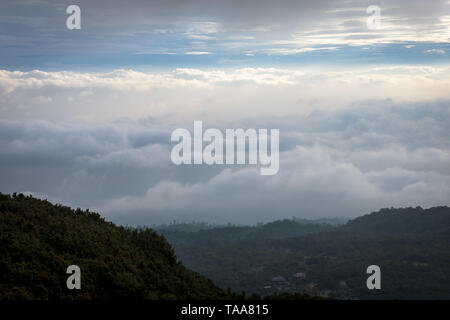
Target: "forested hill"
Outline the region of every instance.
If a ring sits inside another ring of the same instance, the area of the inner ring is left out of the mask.
[[[133,230],[117,226],[105,220],[95,213],[53,204],[49,202],[22,195],[0,195],[0,299],[71,299],[112,298],[116,297],[146,299],[217,299],[229,297],[226,292],[214,285],[212,281],[186,268],[176,260],[172,247],[162,237],[150,229],[140,230]],[[81,290],[68,290],[66,286],[67,277],[66,270],[69,265],[78,265],[81,269]]]
[[[349,221],[342,229],[348,231],[370,233],[397,234],[450,234],[450,208],[445,206],[426,209],[419,207],[382,209],[377,212],[362,216]]]

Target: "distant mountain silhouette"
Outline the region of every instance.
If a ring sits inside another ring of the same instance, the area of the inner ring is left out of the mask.
[[[450,208],[445,206],[423,209],[420,207],[412,208],[382,209],[377,212],[362,216],[349,221],[342,229],[348,231],[371,233],[396,234],[413,234],[450,233]]]
[[[278,239],[299,236],[313,233],[336,230],[336,227],[327,224],[309,223],[302,221],[289,220],[285,219],[255,226],[239,226],[231,225],[199,230],[195,232],[185,231],[180,231],[174,228],[169,228],[157,229],[157,231],[173,241],[177,244],[181,244],[185,242],[190,242],[195,239],[195,241],[204,241],[212,245],[229,245],[241,242],[259,242],[271,239]]]

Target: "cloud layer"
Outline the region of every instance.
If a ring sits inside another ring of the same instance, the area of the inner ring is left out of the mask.
[[[375,3],[355,0],[291,1],[232,0],[228,1],[185,0],[154,1],[140,0],[78,1],[82,19],[80,30],[67,30],[66,7],[74,1],[26,0],[7,0],[0,3],[0,192],[26,192],[74,206],[95,208],[118,223],[139,224],[166,222],[171,220],[252,223],[287,217],[355,216],[384,206],[448,205],[450,200],[450,66],[450,2],[446,0],[417,0],[377,1],[381,15],[381,28],[373,29],[367,27],[367,7]],[[256,166],[175,166],[170,160],[170,134],[176,128],[192,129],[193,120],[202,120],[205,127],[280,129],[280,172],[274,176],[261,176]]]
[[[286,63],[302,63],[306,53],[316,52],[312,57],[325,54],[327,62],[339,57],[345,60],[362,60],[369,62],[382,57],[390,60],[396,44],[428,44],[419,54],[401,51],[395,54],[397,59],[410,62],[416,59],[432,61],[424,51],[437,50],[442,53],[440,58],[448,62],[447,53],[450,35],[450,6],[447,0],[413,0],[379,1],[375,3],[381,10],[380,29],[372,30],[367,27],[367,20],[370,16],[366,10],[374,2],[351,0],[294,1],[288,0],[275,2],[255,0],[236,1],[182,0],[158,1],[130,0],[126,2],[117,0],[103,1],[80,0],[76,2],[81,8],[82,30],[72,31],[66,30],[66,8],[74,1],[30,1],[4,0],[0,5],[0,35],[1,45],[0,58],[4,67],[13,69],[48,68],[64,69],[68,66],[72,68],[100,67],[105,66],[112,68],[141,65],[169,67],[184,65],[222,65],[230,63],[267,64],[267,56],[272,64],[280,62],[270,56],[296,56],[296,61],[280,59]],[[366,46],[376,46],[375,51],[361,51]]]
[[[251,166],[176,166],[170,162],[170,134],[175,127],[156,119],[124,120],[103,124],[90,125],[58,124],[40,120],[0,120],[0,191],[5,192],[22,191],[76,206],[95,208],[114,221],[127,224],[145,224],[165,222],[172,220],[252,223],[287,217],[355,216],[385,206],[450,205],[450,116],[448,100],[425,103],[398,104],[388,100],[377,100],[334,111],[317,111],[305,116],[259,118],[258,120],[240,119],[234,123],[235,127],[280,128],[280,172],[274,176],[260,176],[258,168]],[[192,131],[192,123],[184,122],[176,124]]]
[[[397,102],[432,101],[439,99],[450,99],[450,70],[448,66],[387,66],[383,67],[344,69],[330,69],[326,71],[305,69],[255,68],[221,69],[200,69],[180,68],[173,71],[154,73],[122,69],[104,73],[50,72],[36,70],[28,72],[0,70],[0,117],[4,119],[36,119],[58,121],[110,122],[120,118],[134,119],[152,117],[168,119],[176,122],[183,119],[192,121],[196,119],[221,122],[228,121],[231,125],[236,118],[252,118],[298,114],[306,114],[315,110],[329,110],[343,108],[358,101],[392,99]]]

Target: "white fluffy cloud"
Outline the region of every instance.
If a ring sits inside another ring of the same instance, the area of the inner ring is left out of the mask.
[[[206,120],[218,119],[233,121],[239,113],[239,118],[277,115],[306,114],[315,110],[327,110],[343,108],[355,102],[371,99],[392,99],[397,102],[420,101],[430,101],[450,98],[450,69],[445,66],[436,67],[424,66],[403,66],[391,67],[385,67],[327,71],[269,68],[246,68],[222,70],[218,69],[206,70],[180,68],[170,72],[153,73],[130,70],[120,70],[104,73],[50,72],[38,71],[23,72],[17,71],[0,71],[0,116],[5,119],[31,119],[98,122],[113,121],[119,118],[128,118],[163,117],[175,120],[200,118]]]

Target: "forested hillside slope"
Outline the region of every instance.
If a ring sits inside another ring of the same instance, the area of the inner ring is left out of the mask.
[[[184,267],[176,258],[172,248],[160,235],[149,229],[139,230],[120,227],[106,221],[97,214],[87,211],[77,210],[19,194],[11,196],[0,194],[0,299],[96,299],[115,298],[154,299],[218,299],[230,297],[226,292],[214,285],[212,281]],[[81,269],[81,290],[68,290],[65,282],[70,275],[65,272],[69,265],[78,265]]]

